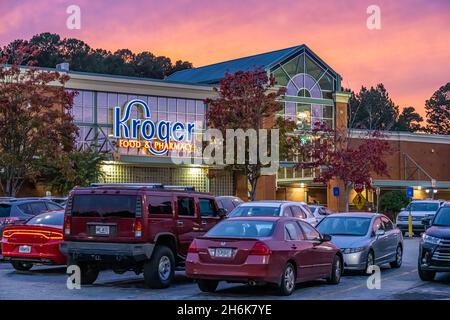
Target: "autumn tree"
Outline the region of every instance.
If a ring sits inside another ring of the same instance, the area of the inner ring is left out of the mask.
[[[316,174],[314,181],[327,184],[333,179],[337,178],[342,181],[345,187],[344,194],[346,209],[348,212],[349,193],[352,187],[357,184],[362,185],[369,189],[373,188],[372,183],[372,178],[374,174],[381,175],[388,175],[385,157],[390,149],[388,142],[383,139],[379,131],[369,131],[357,138],[350,138],[348,132],[330,128],[326,125],[318,122],[310,132],[304,134],[310,137],[300,143],[298,149],[298,161],[297,168],[315,170]]]
[[[219,88],[215,89],[218,95],[216,99],[207,99],[208,110],[206,116],[208,127],[218,129],[226,136],[226,129],[241,129],[245,132],[250,129],[258,130],[263,129],[276,129],[280,130],[279,139],[280,150],[286,152],[287,131],[291,130],[292,124],[279,118],[275,122],[274,115],[283,109],[283,104],[277,100],[284,94],[284,89],[275,89],[275,80],[273,76],[268,76],[267,72],[260,69],[250,71],[228,74],[221,80]],[[256,188],[258,180],[265,165],[260,158],[261,137],[258,136],[256,145],[250,145],[251,141],[245,142],[245,164],[239,164],[236,158],[238,152],[234,152],[235,157],[232,164],[227,163],[227,167],[232,170],[244,174],[247,180],[249,199],[254,201],[256,194]],[[254,163],[249,162],[249,155],[251,151],[251,147],[255,147],[257,151]],[[232,142],[235,149],[237,144],[225,139],[224,150],[231,147]]]
[[[448,84],[442,86],[434,93],[430,99],[426,101],[425,106],[427,121],[426,130],[431,133],[448,135],[450,132],[450,82],[446,83]]]
[[[67,194],[74,186],[86,187],[93,183],[101,181],[104,177],[104,172],[101,168],[102,163],[106,160],[105,154],[100,153],[94,148],[90,148],[85,150],[75,150],[69,154],[59,158],[59,162],[43,163],[40,178],[44,180],[50,186],[52,190],[60,194]]]
[[[25,180],[34,180],[39,176],[41,169],[41,164],[45,162],[53,162],[58,163],[60,159],[72,151],[77,130],[70,112],[73,104],[74,93],[66,91],[64,87],[70,77],[56,72],[46,72],[33,67],[32,63],[38,54],[37,48],[26,42],[16,43],[14,50],[6,47],[1,50],[0,59],[0,185],[3,192],[9,196],[15,196]],[[26,60],[27,67],[21,67]]]

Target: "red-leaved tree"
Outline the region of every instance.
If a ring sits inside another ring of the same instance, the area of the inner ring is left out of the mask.
[[[35,180],[39,175],[44,163],[60,164],[61,171],[70,166],[67,160],[68,154],[72,151],[77,130],[70,113],[75,93],[66,91],[64,86],[69,79],[67,75],[56,72],[40,70],[32,66],[37,50],[25,42],[20,42],[14,47],[6,47],[0,50],[0,188],[6,196],[15,196],[25,180]],[[25,61],[28,66],[23,66]]]
[[[258,69],[244,72],[240,71],[233,74],[226,74],[216,91],[218,95],[216,99],[207,99],[208,110],[206,116],[208,127],[220,130],[225,138],[226,129],[240,129],[244,130],[253,129],[279,129],[279,149],[282,157],[293,146],[292,139],[288,139],[289,133],[296,125],[291,121],[287,121],[282,118],[275,119],[274,115],[283,109],[283,104],[278,100],[285,92],[285,88],[275,88],[275,78],[263,70]],[[250,143],[246,143],[245,149],[246,159],[246,164],[239,164],[235,157],[233,164],[227,163],[227,168],[244,174],[247,180],[247,188],[250,201],[255,199],[257,182],[261,175],[261,170],[264,166],[259,156],[260,140],[259,136],[256,144],[257,152],[256,163],[249,163]],[[225,140],[224,151],[228,147]],[[237,157],[237,151],[233,155]]]
[[[344,194],[346,209],[348,212],[349,194],[351,188],[357,184],[361,185],[369,189],[373,189],[372,180],[374,174],[388,176],[387,165],[385,157],[391,149],[389,143],[385,140],[379,131],[368,131],[363,134],[356,137],[350,137],[346,130],[343,131],[329,128],[326,124],[316,123],[311,133],[306,134],[309,138],[305,140],[299,145],[298,152],[299,157],[297,168],[310,169],[315,171],[316,175],[314,179],[315,182],[327,183],[334,178],[340,179],[343,183],[345,187]]]

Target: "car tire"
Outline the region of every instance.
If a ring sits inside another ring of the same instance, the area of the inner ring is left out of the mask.
[[[364,271],[365,274],[370,275],[373,273],[369,271],[370,266],[375,265],[375,259],[373,250],[371,249],[368,254],[367,256],[366,263],[366,267]]]
[[[217,287],[218,287],[219,281],[213,280],[205,280],[201,279],[197,281],[198,286],[201,291],[204,292],[212,293],[216,291]]]
[[[157,246],[154,251],[151,259],[144,263],[144,279],[145,283],[149,288],[156,289],[160,289],[169,287],[174,277],[175,271],[175,259],[172,250],[165,246]]]
[[[418,271],[418,273],[421,280],[424,281],[433,281],[435,277],[436,273],[437,272],[431,271],[427,271],[422,269],[419,264]]]
[[[99,268],[95,265],[87,263],[76,263],[80,269],[81,273],[81,285],[90,285],[94,283],[97,279],[99,274]]]
[[[333,262],[331,274],[329,278],[327,278],[327,283],[332,284],[339,284],[342,274],[343,270],[342,263],[342,259],[337,255],[335,255]]]
[[[14,269],[18,271],[29,271],[33,266],[33,264],[32,263],[28,263],[20,261],[12,261],[11,263]]]
[[[279,285],[278,291],[280,295],[287,296],[291,295],[295,289],[296,281],[296,272],[294,267],[292,263],[288,262],[285,266],[281,277],[281,281]]]
[[[401,245],[399,244],[397,247],[395,256],[395,260],[391,262],[390,263],[390,267],[393,268],[398,268],[402,265],[402,261],[403,249]]]

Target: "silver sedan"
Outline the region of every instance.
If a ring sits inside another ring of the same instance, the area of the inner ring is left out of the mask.
[[[403,247],[403,239],[402,234],[385,215],[373,213],[341,213],[328,216],[317,225],[317,229],[323,234],[327,234],[332,236],[332,242],[341,248],[344,258],[344,268],[348,270],[359,270],[369,273],[369,267],[373,265],[381,265],[389,262],[391,267],[396,268],[400,267],[402,263]]]

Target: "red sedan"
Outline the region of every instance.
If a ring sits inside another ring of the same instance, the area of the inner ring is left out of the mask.
[[[329,283],[338,284],[342,273],[342,256],[339,249],[330,242],[331,237],[327,235],[322,235],[313,227],[309,224],[296,218],[276,217],[238,217],[225,220],[214,227],[204,236],[193,241],[190,247],[186,261],[186,272],[188,276],[197,280],[200,290],[207,292],[214,292],[220,281],[255,284],[261,283],[276,284],[279,288],[280,295],[289,295],[294,291],[296,283],[325,278]]]
[[[22,271],[30,270],[34,264],[62,265],[66,264],[66,257],[59,251],[59,246],[63,239],[63,232],[64,211],[54,211],[43,213],[32,218],[22,225],[7,226],[3,231],[2,246],[3,255],[5,260],[10,261],[15,269]]]

